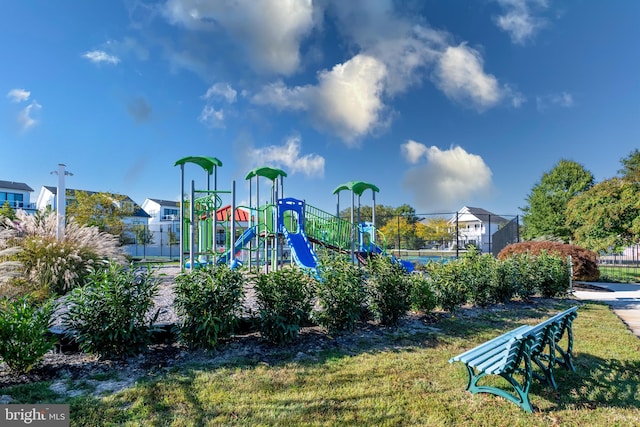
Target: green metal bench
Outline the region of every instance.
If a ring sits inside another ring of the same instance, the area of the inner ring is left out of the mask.
[[[529,391],[533,377],[548,384],[556,390],[557,386],[553,373],[554,367],[558,365],[575,372],[572,350],[573,345],[572,322],[577,315],[577,307],[572,307],[534,326],[524,325],[491,340],[450,359],[450,364],[457,361],[464,363],[468,371],[469,377],[467,388],[471,393],[491,393],[507,399],[528,412],[534,412],[529,397]],[[515,394],[501,388],[488,385],[478,385],[479,380],[488,375],[496,375],[502,377],[513,387]],[[565,348],[560,345],[563,336],[567,337]]]

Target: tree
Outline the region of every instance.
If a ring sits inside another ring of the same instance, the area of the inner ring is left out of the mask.
[[[0,209],[0,218],[7,218],[11,220],[15,220],[16,218],[16,213],[14,209],[11,206],[8,201],[5,201],[1,208]]]
[[[640,184],[616,177],[600,183],[570,201],[567,208],[567,225],[574,230],[575,244],[599,252],[619,251],[626,246],[637,243],[640,232],[640,205],[637,194],[640,189]]]
[[[376,226],[379,228],[383,226],[393,218],[395,218],[397,208],[394,208],[390,206],[380,205],[376,205]],[[373,210],[371,206],[365,205],[360,207],[360,221],[372,221],[372,214]],[[340,211],[340,218],[350,221],[351,216],[351,207],[349,207]],[[357,221],[358,217],[356,205],[354,215],[354,220]]]
[[[425,220],[417,229],[418,236],[426,242],[436,242],[441,243],[448,241],[455,240],[455,231],[454,231],[446,218],[438,217],[433,217]]]
[[[124,218],[133,214],[134,210],[133,204],[127,201],[125,196],[118,195],[100,192],[96,193],[91,193],[80,191],[75,191],[75,200],[72,199],[67,207],[67,216],[76,220],[80,225],[89,226],[96,226],[101,231],[122,237],[126,227],[123,221]]]
[[[623,166],[618,172],[622,177],[624,179],[631,182],[640,182],[640,152],[637,148],[625,158],[621,159],[621,162]]]
[[[571,228],[567,226],[566,208],[570,200],[590,189],[594,183],[594,176],[580,164],[573,161],[563,159],[550,171],[544,173],[539,183],[535,184],[527,198],[527,206],[521,208],[524,213],[523,218],[523,239],[529,240],[539,237],[556,238],[568,243],[572,237]]]
[[[420,235],[419,228],[424,226],[409,215],[404,215],[398,214],[394,219],[390,220],[382,227],[380,229],[381,234],[386,238],[386,242],[388,246],[398,249],[418,249],[424,246],[424,240]]]
[[[154,244],[154,232],[150,231],[148,226],[143,224],[136,224],[131,227],[131,231],[132,231],[136,239],[137,244],[144,245]]]

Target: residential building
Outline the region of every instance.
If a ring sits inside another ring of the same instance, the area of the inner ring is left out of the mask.
[[[36,212],[36,205],[30,201],[30,194],[34,191],[31,187],[24,183],[9,181],[0,181],[0,206],[4,205],[7,201],[13,210],[21,209],[32,214]]]
[[[122,220],[126,226],[141,225],[147,225],[150,215],[146,212],[128,196],[110,193],[116,199],[122,200],[121,203],[125,206],[131,208],[133,212],[132,215],[124,217]],[[37,209],[43,211],[49,208],[53,210],[57,210],[57,187],[53,186],[43,186],[38,196],[36,204]],[[72,189],[66,189],[66,204],[67,206],[75,200],[75,193],[81,191],[90,195],[98,192]]]
[[[458,233],[457,243],[460,249],[466,248],[469,245],[473,245],[479,249],[483,253],[492,253],[492,236],[500,229],[510,221],[506,219],[482,208],[470,207],[464,206],[448,221],[454,232],[457,227]]]

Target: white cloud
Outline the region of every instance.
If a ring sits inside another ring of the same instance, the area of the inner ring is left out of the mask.
[[[96,64],[104,63],[116,65],[121,61],[117,56],[111,55],[104,51],[100,50],[92,50],[94,51],[89,51],[83,54],[82,56],[87,59]]]
[[[31,92],[24,89],[11,89],[7,94],[7,98],[8,98],[13,102],[17,103],[26,101],[29,99]]]
[[[514,106],[520,106],[523,101],[522,95],[514,92],[508,85],[501,86],[495,76],[485,73],[483,59],[479,52],[463,43],[457,46],[451,46],[446,48],[438,60],[433,76],[435,83],[449,98],[462,104],[471,104],[481,111],[496,105],[506,98],[511,98]]]
[[[503,9],[503,14],[499,15],[494,18],[497,26],[509,34],[513,43],[520,44],[524,44],[529,40],[533,38],[540,29],[547,25],[547,21],[543,18],[536,15],[532,8],[542,9],[546,9],[548,5],[546,0],[498,0],[498,2]]]
[[[492,172],[481,157],[467,152],[459,146],[454,146],[447,150],[442,150],[434,146],[429,147],[413,141],[404,145],[405,157],[407,152],[412,153],[407,159],[416,163],[421,157],[425,159],[427,163],[413,167],[406,172],[403,181],[403,186],[414,195],[416,208],[420,210],[437,209],[454,210],[464,204],[468,204],[471,199],[488,193],[492,186]]]
[[[357,145],[358,139],[385,123],[382,114],[385,107],[382,98],[387,69],[383,63],[371,56],[359,54],[344,63],[336,65],[333,69],[320,72],[318,76],[318,84],[288,88],[281,82],[266,86],[251,99],[255,104],[270,105],[280,109],[308,111],[315,127],[323,131],[336,134],[349,145]]]
[[[428,147],[423,144],[417,142],[409,139],[406,143],[401,145],[401,150],[404,158],[411,164],[416,164],[420,159],[428,151]]]
[[[206,93],[203,97],[208,100],[214,98],[220,98],[224,100],[229,103],[233,103],[236,101],[237,93],[228,83],[224,82],[219,82],[209,87]]]
[[[26,131],[38,124],[38,120],[34,116],[38,114],[42,107],[38,102],[34,100],[27,106],[19,112],[17,119],[19,125],[22,131]]]
[[[398,14],[392,1],[385,0],[379,1],[359,0],[339,1],[330,1],[329,12],[337,18],[339,30],[354,47],[353,49],[374,57],[386,65],[388,71],[385,83],[385,91],[391,95],[403,92],[409,87],[421,82],[427,70],[435,61],[439,52],[447,45],[448,34],[419,24],[407,14],[402,15]]]
[[[256,70],[288,75],[296,71],[300,65],[300,44],[314,27],[314,13],[312,0],[226,0],[207,2],[196,0],[168,0],[164,9],[164,15],[171,23],[181,25],[191,30],[224,31],[223,37],[232,36],[246,51],[246,57]]]
[[[205,105],[199,117],[199,121],[207,126],[211,128],[225,128],[225,114],[223,109],[217,110],[210,105]]]
[[[311,154],[301,155],[301,141],[299,136],[292,136],[282,145],[278,146],[274,145],[262,148],[253,149],[250,157],[260,161],[258,163],[286,169],[289,174],[301,173],[309,177],[320,177],[324,176],[324,172],[325,158],[316,154]]]
[[[537,110],[541,112],[553,107],[570,108],[574,106],[574,101],[572,95],[566,92],[560,92],[562,93],[544,95],[536,97],[536,102]]]

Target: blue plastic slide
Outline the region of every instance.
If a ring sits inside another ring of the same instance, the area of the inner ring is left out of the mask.
[[[313,250],[309,241],[304,232],[305,231],[300,230],[296,233],[289,233],[286,228],[283,228],[283,232],[291,249],[292,258],[297,265],[304,268],[314,269],[317,267],[318,261],[317,256]]]
[[[240,251],[244,247],[246,247],[251,240],[256,236],[256,231],[257,227],[251,227],[244,231],[244,232],[236,241],[233,249],[234,253]],[[231,250],[228,250],[217,259],[217,264],[223,264],[228,262],[231,256]]]

